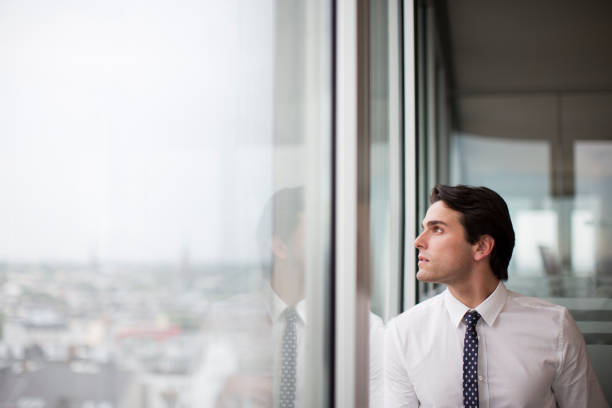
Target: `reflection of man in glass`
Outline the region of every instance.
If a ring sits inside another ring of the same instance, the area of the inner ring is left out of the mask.
[[[225,371],[216,402],[217,407],[251,406],[256,407],[303,407],[304,355],[304,325],[306,321],[304,295],[304,236],[303,213],[303,189],[299,187],[279,190],[270,198],[265,207],[257,229],[257,237],[262,255],[263,278],[261,288],[253,293],[235,296],[215,306],[211,314],[211,329],[222,344],[213,348],[209,354],[224,355],[229,362],[228,368],[214,367],[210,370]]]
[[[269,274],[270,285],[274,294],[280,298],[286,306],[295,306],[304,299],[304,252],[303,191],[301,187],[278,190],[267,204],[259,224],[257,233],[262,255],[264,273]]]
[[[274,372],[274,393],[276,397],[276,405],[282,408],[300,406],[303,399],[304,363],[304,326],[306,309],[304,299],[304,231],[303,188],[298,187],[277,191],[267,204],[258,228],[258,239],[262,253],[264,273],[269,273],[269,290],[266,297],[269,315],[272,325],[273,341],[275,345]]]

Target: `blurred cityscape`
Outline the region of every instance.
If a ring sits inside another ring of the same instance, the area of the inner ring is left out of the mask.
[[[201,384],[195,385],[194,380],[207,364],[206,346],[207,342],[206,315],[213,303],[234,294],[251,290],[258,278],[253,266],[219,265],[191,265],[186,254],[178,264],[100,264],[94,260],[87,264],[65,263],[0,263],[0,408],[185,408],[193,406],[194,395],[206,393]]]

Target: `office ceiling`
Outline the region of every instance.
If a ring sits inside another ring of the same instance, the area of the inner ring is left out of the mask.
[[[455,92],[460,94],[467,93],[555,91],[577,91],[612,90],[612,1],[608,0],[446,0],[449,23],[448,33],[454,68]]]

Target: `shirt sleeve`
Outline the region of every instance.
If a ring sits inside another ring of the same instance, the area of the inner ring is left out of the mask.
[[[404,362],[406,356],[402,356],[401,342],[395,318],[389,323],[385,332],[384,365],[384,399],[386,408],[407,407],[418,407],[419,403],[413,386],[409,378]]]
[[[584,339],[568,310],[564,309],[562,320],[562,327],[559,342],[561,357],[561,363],[553,384],[552,389],[559,408],[580,407],[599,408],[608,406],[592,366],[586,347]]]

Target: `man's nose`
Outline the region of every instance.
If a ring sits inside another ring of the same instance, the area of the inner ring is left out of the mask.
[[[425,232],[423,232],[415,239],[414,244],[415,248],[419,248],[418,249],[426,247],[425,246],[425,241],[424,236]]]

